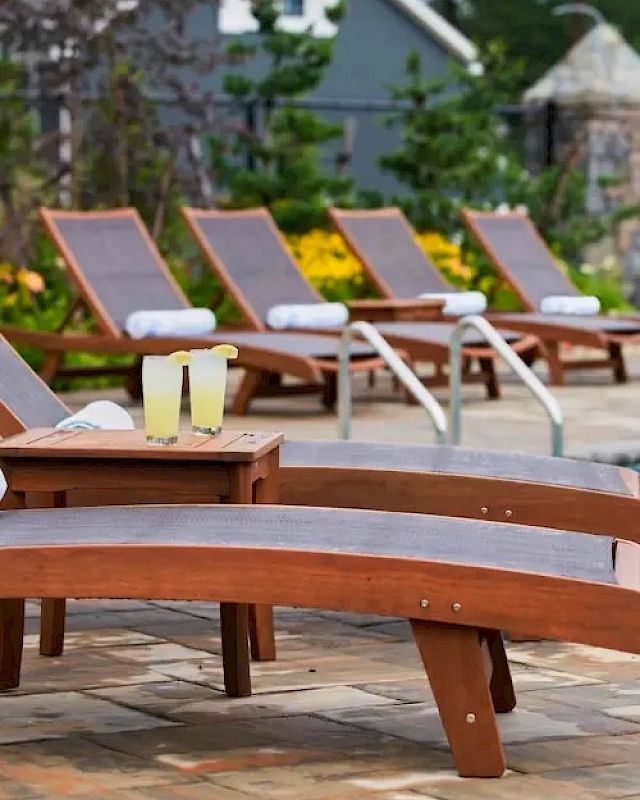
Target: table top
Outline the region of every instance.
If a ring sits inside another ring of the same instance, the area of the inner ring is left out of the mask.
[[[351,321],[362,320],[372,322],[415,322],[440,320],[442,316],[442,309],[445,303],[443,299],[423,299],[419,298],[407,299],[391,298],[387,299],[369,299],[348,301],[350,316]]]
[[[218,462],[249,462],[257,460],[281,445],[284,440],[284,434],[275,432],[265,433],[259,432],[225,431],[214,437],[195,435],[189,432],[180,432],[177,445],[161,446],[146,444],[144,431],[72,430],[58,430],[50,428],[32,429],[0,441],[0,459],[25,458],[49,459],[54,458],[93,458],[137,460]]]

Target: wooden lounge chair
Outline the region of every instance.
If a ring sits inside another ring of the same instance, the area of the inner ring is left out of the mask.
[[[625,538],[640,541],[640,533],[635,519],[636,505],[640,496],[640,476],[636,471],[615,466],[527,454],[432,445],[396,445],[347,441],[286,441],[280,451],[280,502],[289,505],[316,505],[439,514],[605,534],[615,530]],[[30,428],[52,426],[72,412],[33,371],[0,334],[0,437],[7,437]],[[156,502],[159,498],[129,485],[115,488],[113,496],[79,491],[72,499],[73,505],[104,505],[108,502]],[[203,502],[208,498],[178,496],[177,502]]]
[[[323,299],[304,277],[288,252],[286,245],[269,212],[263,208],[235,211],[225,211],[183,208],[182,212],[206,260],[242,313],[248,326],[260,331],[267,331],[266,313],[278,303],[315,304]],[[376,328],[389,343],[408,353],[412,360],[434,363],[437,375],[425,380],[430,385],[448,385],[448,379],[442,368],[448,361],[452,325],[436,322],[390,322],[376,324]],[[483,340],[474,332],[466,332],[464,356],[478,360],[480,371],[477,375],[468,375],[467,379],[485,383],[488,397],[499,397],[499,387],[494,366],[495,351],[483,345]],[[532,338],[503,332],[518,350],[529,350],[536,344]]]
[[[329,214],[335,226],[362,265],[370,281],[383,298],[390,300],[415,298],[426,293],[445,293],[458,292],[458,288],[449,283],[431,260],[418,245],[415,240],[415,233],[401,210],[395,206],[371,210],[347,210],[331,208]],[[530,364],[538,348],[537,339],[527,337],[519,339],[511,332],[500,331],[515,350]],[[442,317],[443,322],[451,322],[451,318]],[[488,353],[494,353],[490,348],[484,347]]]
[[[280,501],[286,504],[365,508],[439,514],[606,534],[613,529],[629,539],[640,541],[636,520],[636,504],[640,495],[639,473],[621,468],[563,459],[457,448],[425,446],[397,446],[352,442],[320,442],[288,441],[281,449],[281,476]],[[54,425],[69,414],[69,410],[0,335],[0,436],[9,436],[31,427]],[[90,506],[109,503],[152,503],[164,499],[130,485],[129,478],[109,492],[86,489],[72,493],[65,501],[71,506]],[[60,655],[64,639],[64,600],[43,600],[41,652],[46,655]],[[255,641],[268,642],[267,653],[275,653],[272,623],[261,630],[250,630]],[[209,498],[179,494],[174,502],[206,502]],[[6,494],[1,506],[11,508],[12,498]],[[254,655],[260,658],[260,651],[254,647]]]
[[[640,496],[640,476],[636,471],[615,466],[526,454],[443,446],[396,445],[347,441],[287,441],[281,448],[281,502],[292,505],[318,505],[439,514],[606,534],[613,528],[626,538],[640,541],[634,517],[635,504]],[[71,413],[67,406],[57,397],[0,334],[0,437],[7,437],[33,427],[52,426]],[[106,504],[105,494],[91,499],[80,493],[74,504]],[[117,488],[117,500],[123,503],[122,490],[129,491],[125,501],[132,504],[135,486]],[[144,495],[152,503],[159,498]],[[188,502],[182,494],[177,502]],[[199,503],[206,498],[192,497]]]
[[[466,210],[462,212],[463,220],[499,274],[512,288],[524,307],[524,313],[509,313],[495,312],[490,318],[497,324],[503,324],[520,331],[534,334],[543,342],[549,365],[551,384],[562,385],[565,381],[565,371],[571,369],[612,368],[615,382],[626,383],[627,375],[622,349],[623,344],[640,342],[640,319],[627,319],[602,316],[583,316],[543,314],[539,312],[540,302],[547,296],[555,295],[579,297],[580,293],[559,268],[544,241],[528,216],[516,212],[504,214]],[[597,360],[564,360],[560,358],[559,347],[562,342],[606,351],[607,357]]]
[[[134,354],[140,357],[146,354],[165,354],[177,349],[207,347],[220,342],[230,342],[238,346],[240,353],[238,363],[252,376],[247,382],[257,384],[252,394],[242,390],[235,399],[233,413],[245,414],[255,394],[290,394],[304,392],[320,392],[327,407],[334,406],[337,368],[337,343],[333,339],[307,333],[283,333],[228,330],[196,338],[159,338],[131,339],[124,331],[125,321],[131,312],[143,309],[180,309],[189,307],[189,303],[172,276],[136,210],[128,208],[109,211],[87,212],[67,212],[41,209],[42,219],[66,264],[70,276],[78,291],[78,302],[89,310],[98,328],[98,333],[49,333],[29,331],[5,326],[1,330],[12,342],[44,350],[47,355],[42,375],[48,383],[57,375],[78,374],[78,370],[64,370],[61,363],[67,351]],[[351,371],[368,371],[381,367],[383,363],[368,345],[356,343],[352,352]],[[260,382],[255,376],[278,376],[287,374],[299,379],[304,383],[283,387],[273,380]],[[133,383],[132,390],[139,395],[139,385]],[[138,379],[139,367],[133,372]]]
[[[3,512],[0,516],[0,676],[4,689],[19,685],[25,597],[34,596],[104,598],[218,600],[242,610],[224,634],[224,662],[233,646],[241,648],[248,682],[249,661],[243,636],[231,636],[249,603],[288,605],[408,618],[460,776],[499,777],[506,768],[496,714],[512,711],[516,702],[500,630],[523,626],[540,636],[640,654],[640,546],[612,538],[422,515],[346,510],[257,506],[160,506]]]

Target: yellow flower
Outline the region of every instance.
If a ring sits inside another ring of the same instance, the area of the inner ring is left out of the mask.
[[[449,277],[456,279],[458,283],[468,281],[473,277],[473,269],[462,261],[461,248],[456,244],[448,240],[437,232],[426,232],[417,234],[415,239],[417,244],[434,263],[440,269]]]
[[[300,235],[290,234],[286,238],[289,249],[292,255],[309,281],[320,290],[324,288],[333,288],[338,283],[349,283],[360,284],[363,280],[363,271],[359,262],[351,252],[340,235],[334,232],[329,232],[318,229],[314,229],[308,233]]]
[[[45,285],[44,280],[40,274],[34,271],[22,268],[17,271],[17,282],[27,288],[31,293],[39,293],[44,291]]]

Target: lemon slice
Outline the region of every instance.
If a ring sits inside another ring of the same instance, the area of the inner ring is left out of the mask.
[[[211,348],[212,352],[217,354],[230,360],[237,359],[238,355],[238,348],[230,344],[220,344]]]
[[[190,352],[184,350],[180,350],[172,353],[168,356],[168,360],[174,363],[177,363],[183,366],[188,365],[191,360],[191,356]]]

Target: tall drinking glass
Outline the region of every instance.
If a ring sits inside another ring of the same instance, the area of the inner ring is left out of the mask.
[[[227,374],[227,358],[222,355],[211,350],[192,350],[189,365],[189,378],[192,430],[195,434],[204,435],[217,435],[222,431]]]
[[[183,365],[164,356],[144,356],[142,370],[143,398],[146,437],[147,444],[170,445],[177,443],[178,436],[183,377]]]

